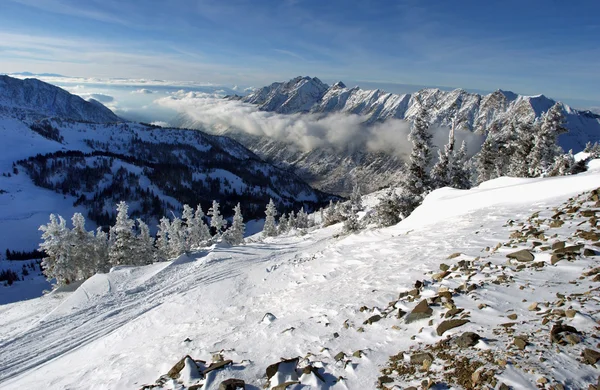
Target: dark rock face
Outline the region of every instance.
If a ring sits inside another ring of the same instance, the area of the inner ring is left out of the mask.
[[[463,348],[467,348],[475,345],[481,338],[477,333],[471,332],[466,332],[461,335],[455,338],[454,342],[458,347]]]
[[[245,390],[245,384],[244,380],[231,378],[226,380],[220,383],[219,390],[238,390],[240,389]]]
[[[454,328],[459,327],[471,321],[464,319],[454,319],[452,320],[448,320],[444,321],[437,327],[436,331],[439,337],[440,336],[441,336],[447,331]]]
[[[524,249],[506,255],[506,257],[517,260],[517,261],[522,262],[529,262],[534,260],[534,255],[529,251],[525,249]]]

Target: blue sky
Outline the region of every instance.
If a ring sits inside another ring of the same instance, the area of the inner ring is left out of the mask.
[[[373,82],[458,87],[491,91],[500,88],[527,94],[543,94],[568,101],[600,105],[600,18],[600,1],[576,1],[573,6],[558,0],[448,1],[413,1],[289,0],[285,1],[225,0],[2,0],[0,4],[0,72],[47,72],[86,77],[110,77],[191,80],[231,85],[258,86],[300,75],[316,76],[326,81],[342,80],[348,83]]]

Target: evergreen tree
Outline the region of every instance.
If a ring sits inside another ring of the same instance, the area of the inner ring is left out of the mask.
[[[354,183],[353,190],[350,198],[351,206],[351,207],[355,213],[364,209],[362,202],[362,195],[360,187],[358,183]]]
[[[180,256],[182,254],[188,252],[190,248],[188,246],[185,232],[185,228],[182,221],[179,217],[175,217],[171,223],[169,228],[168,235],[168,239],[169,255],[171,258]]]
[[[192,219],[188,222],[189,215],[186,211],[184,205],[184,211],[187,227],[188,225],[188,244],[190,248],[194,248],[204,246],[210,242],[211,238],[210,230],[204,221],[204,213],[200,204],[198,204]]]
[[[468,163],[467,158],[467,148],[466,143],[467,142],[463,141],[459,150],[455,154],[454,152],[454,157],[451,161],[449,172],[450,176],[450,186],[454,188],[461,189],[469,189],[471,186],[470,179],[470,175]]]
[[[443,149],[438,149],[438,160],[431,170],[431,180],[433,188],[442,188],[450,185],[452,176],[451,169],[454,164],[453,158],[454,150],[454,145],[455,143],[453,129],[449,133],[449,140]]]
[[[534,123],[524,121],[520,123],[517,128],[516,140],[514,140],[513,147],[514,152],[510,156],[508,172],[508,175],[515,177],[530,177],[529,168],[529,156],[532,150],[534,141],[533,134]]]
[[[241,245],[244,241],[245,225],[243,221],[240,204],[238,203],[234,209],[234,214],[232,224],[230,228],[226,231],[225,236],[225,240],[232,245]]]
[[[541,122],[535,126],[535,131],[532,150],[531,151],[529,172],[531,176],[539,176],[546,172],[554,163],[556,157],[562,154],[562,150],[557,144],[557,139],[558,135],[568,132],[564,126],[565,120],[560,103],[557,103],[541,116]]]
[[[309,226],[308,214],[304,213],[304,208],[302,207],[298,212],[296,216],[296,227],[299,229],[307,229]]]
[[[262,234],[265,237],[271,237],[277,235],[277,229],[275,223],[275,218],[277,215],[277,211],[274,203],[271,198],[266,207],[265,214],[265,222]]]
[[[73,228],[70,232],[68,242],[71,247],[72,264],[71,267],[76,275],[76,280],[81,280],[86,279],[95,274],[97,269],[96,259],[94,257],[94,234],[85,230],[85,217],[80,213],[74,213],[72,220]]]
[[[131,264],[135,257],[136,245],[136,240],[133,231],[134,221],[129,218],[128,213],[128,206],[126,202],[122,201],[117,205],[117,215],[115,225],[110,229],[109,252],[109,261],[114,266],[118,265]]]
[[[170,221],[167,217],[163,217],[160,221],[158,228],[156,243],[157,251],[156,256],[159,261],[163,261],[168,259],[170,254],[169,242],[168,233],[171,229],[170,225]]]
[[[46,225],[41,225],[38,229],[42,231],[42,238],[43,242],[40,245],[40,249],[45,252],[47,256],[42,261],[42,270],[48,279],[55,279],[58,286],[66,285],[74,281],[74,274],[72,271],[71,247],[69,243],[69,231],[66,226],[66,222],[62,217],[50,214],[50,222]]]
[[[342,222],[343,218],[340,211],[339,205],[331,200],[330,201],[329,205],[326,209],[324,215],[323,226],[326,227],[337,223]]]
[[[291,212],[290,210],[288,221],[288,227],[286,231],[288,231],[297,228],[297,220],[295,216],[293,209]]]
[[[109,272],[110,268],[109,258],[108,241],[108,235],[100,227],[96,229],[96,234],[94,240],[93,250],[96,266],[96,271],[98,272],[105,273]]]
[[[135,265],[143,265],[152,264],[154,260],[155,256],[154,238],[150,236],[150,232],[148,226],[142,220],[138,218],[137,221],[138,226],[139,234],[136,239],[137,243],[136,248],[136,258]]]
[[[347,215],[343,225],[343,231],[346,233],[350,233],[358,231],[361,229],[361,224],[359,221],[358,216],[355,209],[351,207],[350,207]]]
[[[393,189],[390,189],[379,199],[379,203],[374,208],[374,219],[378,226],[385,227],[394,225],[401,221],[402,217],[401,202],[400,198]]]
[[[496,172],[495,163],[498,152],[494,144],[493,137],[488,135],[475,159],[475,167],[477,175],[477,184],[496,178]]]
[[[431,160],[431,143],[432,135],[428,133],[427,110],[423,108],[417,117],[413,125],[409,138],[413,145],[409,161],[406,165],[402,195],[406,216],[420,204],[426,194],[431,188],[431,180],[427,170]]]
[[[278,234],[283,234],[289,231],[288,219],[286,214],[285,213],[280,217],[278,225]]]
[[[208,211],[208,214],[211,218],[210,226],[216,230],[216,238],[220,237],[223,229],[227,226],[227,222],[224,219],[220,213],[219,206],[220,208],[218,201],[213,201],[212,206]]]

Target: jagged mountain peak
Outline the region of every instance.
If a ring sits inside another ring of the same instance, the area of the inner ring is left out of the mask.
[[[99,102],[89,102],[63,89],[34,78],[20,79],[0,74],[0,112],[9,116],[36,120],[54,117],[79,121],[84,121],[98,123],[110,123],[122,121],[112,111]]]
[[[334,84],[333,84],[331,88],[334,89],[343,89],[347,88],[345,84],[341,81],[339,81]]]

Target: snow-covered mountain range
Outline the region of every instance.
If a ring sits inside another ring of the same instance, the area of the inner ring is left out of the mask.
[[[37,227],[48,222],[49,213],[57,213],[69,218],[76,210],[86,215],[91,227],[108,225],[115,214],[115,205],[120,200],[129,201],[134,216],[144,218],[152,227],[158,219],[171,211],[178,213],[184,203],[192,205],[201,203],[206,211],[213,199],[219,201],[225,215],[230,214],[234,205],[241,202],[246,219],[261,217],[270,197],[282,208],[298,210],[302,207],[312,209],[329,202],[330,196],[311,187],[295,175],[265,162],[239,143],[227,137],[211,135],[196,130],[172,129],[123,121],[99,103],[87,102],[61,89],[37,80],[17,80],[5,76],[0,79],[0,222],[0,250],[33,250],[41,238]]]
[[[259,89],[245,97],[235,96],[229,98],[257,105],[259,109],[284,114],[307,113],[321,114],[342,113],[362,115],[366,124],[384,122],[389,119],[413,120],[424,103],[428,108],[429,118],[433,126],[451,127],[453,122],[457,130],[466,130],[484,137],[493,123],[501,125],[511,120],[521,121],[537,118],[557,102],[543,95],[533,96],[521,96],[512,92],[499,90],[487,95],[472,93],[459,89],[448,91],[437,89],[424,89],[412,94],[399,95],[379,90],[364,90],[358,87],[349,88],[341,81],[330,86],[322,82],[318,78],[298,77],[286,82],[277,82]],[[267,160],[285,164],[310,183],[323,190],[345,194],[349,194],[353,182],[357,181],[366,191],[374,190],[397,180],[404,163],[398,156],[379,152],[371,152],[367,150],[319,148],[304,152],[284,147],[284,142],[246,134],[236,134],[235,129],[230,129],[227,133]],[[600,115],[587,111],[580,111],[561,103],[569,132],[559,136],[559,143],[565,151],[572,149],[576,152],[581,151],[587,142],[600,140]],[[193,121],[181,121],[188,126],[194,127]]]
[[[99,123],[109,123],[123,121],[109,109],[94,99],[87,101],[60,88],[36,79],[19,79],[4,75],[0,75],[0,116],[8,116],[30,121],[52,117],[79,121]]]

